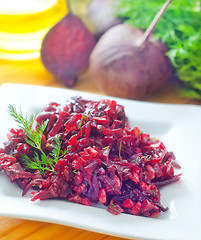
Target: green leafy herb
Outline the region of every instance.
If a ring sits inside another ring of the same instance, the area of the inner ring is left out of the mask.
[[[74,174],[78,174],[78,169],[74,169],[73,172]]]
[[[137,158],[132,159],[130,163],[135,162],[135,163],[139,164],[139,156],[135,157]]]
[[[50,158],[46,157],[43,156],[45,155],[41,155],[39,158],[39,155],[36,151],[35,154],[33,158],[31,158],[25,154],[22,155],[22,160],[24,164],[27,169],[31,169],[38,170],[43,174],[47,171],[55,172],[54,171],[54,163]]]
[[[68,149],[67,149],[63,151],[61,151],[61,144],[60,137],[58,137],[54,139],[55,143],[55,144],[52,145],[53,149],[51,153],[49,153],[50,157],[51,155],[54,160],[55,158],[56,163],[58,159],[63,157],[68,151]]]
[[[151,160],[152,156],[151,155],[147,155],[144,157],[148,158],[146,160],[147,162]]]
[[[27,134],[26,142],[31,146],[37,149],[42,152],[43,152],[41,145],[42,135],[48,123],[48,121],[43,122],[37,129],[38,130],[33,129],[33,125],[35,117],[34,115],[31,115],[29,119],[27,117],[23,117],[22,111],[20,109],[19,115],[17,112],[15,107],[11,105],[9,105],[8,108],[8,112],[15,120],[18,124],[21,129]]]
[[[48,122],[48,120],[40,124],[37,128],[38,129],[33,129],[33,124],[35,119],[35,115],[31,115],[29,119],[27,117],[23,117],[22,111],[20,109],[19,115],[17,112],[15,107],[9,104],[8,109],[9,114],[13,117],[18,124],[21,129],[26,133],[25,141],[29,146],[33,147],[34,157],[32,158],[26,155],[27,154],[22,154],[22,160],[26,168],[38,170],[43,174],[47,171],[54,171],[55,164],[56,164],[58,160],[66,154],[67,150],[66,150],[62,152],[61,149],[61,142],[59,137],[54,139],[55,142],[52,145],[53,150],[52,151],[49,155],[46,155],[42,148],[41,144],[42,136],[47,126]]]
[[[182,91],[181,90],[182,95],[190,98],[201,99],[201,23],[201,5],[200,0],[174,0],[169,6],[163,16],[160,20],[155,30],[154,35],[156,39],[161,39],[169,49],[167,53],[172,62],[172,63],[176,70],[176,74],[179,79],[183,81],[184,87]],[[118,0],[119,2],[117,9],[117,15],[125,19],[127,23],[145,30],[149,25],[160,8],[165,1],[157,0]]]
[[[102,161],[102,164],[106,166],[108,165],[106,163]]]
[[[120,140],[119,151],[119,156],[120,160],[122,160],[121,153],[122,144],[122,140]]]
[[[115,208],[118,207],[114,204],[111,204],[111,205],[116,212],[119,213],[119,210]]]
[[[103,148],[103,150],[105,150],[111,147],[109,145]]]
[[[86,119],[88,118],[84,115],[82,115],[79,126],[79,128],[80,130],[83,124],[84,119]]]

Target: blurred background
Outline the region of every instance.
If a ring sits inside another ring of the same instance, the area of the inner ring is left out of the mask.
[[[41,85],[61,87],[69,87],[57,80],[42,64],[40,55],[41,43],[45,36],[52,26],[59,22],[68,12],[66,0],[0,0],[0,69],[1,73],[0,80],[0,84],[7,83],[21,83]],[[201,35],[200,31],[201,27],[200,0],[176,0],[170,6],[162,19],[160,20],[155,32],[156,36],[160,38],[166,45],[169,49],[168,54],[174,67],[174,79],[169,82],[164,88],[150,96],[144,98],[143,100],[158,102],[179,103],[189,103],[200,104],[201,96],[201,68],[200,64],[201,54]],[[154,0],[148,2],[136,0],[70,0],[71,6],[73,12],[83,20],[85,25],[95,37],[97,41],[104,32],[111,27],[122,22],[127,23],[144,30],[146,29],[161,6],[166,1]],[[104,90],[97,87],[96,83],[92,80],[87,70],[79,74],[77,83],[72,89],[105,94]],[[186,86],[182,94],[177,88]],[[180,81],[178,85],[178,77]]]
[[[0,59],[15,60],[20,60],[35,59],[40,57],[40,52],[41,42],[48,30],[54,25],[63,17],[67,14],[68,11],[66,1],[64,0],[11,0],[3,1],[5,0],[0,0]],[[73,9],[77,14],[82,15],[86,10],[89,0],[74,0],[72,6],[73,4]]]

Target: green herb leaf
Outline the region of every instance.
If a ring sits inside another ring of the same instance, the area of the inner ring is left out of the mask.
[[[9,105],[8,108],[8,112],[15,120],[18,124],[21,129],[27,134],[26,142],[33,147],[41,151],[42,151],[41,146],[42,135],[44,131],[47,126],[49,120],[46,121],[41,124],[37,129],[38,130],[33,129],[34,118],[37,116],[31,115],[29,119],[27,117],[23,117],[23,115],[21,109],[20,110],[19,115],[17,112],[15,107],[11,105]]]
[[[111,147],[109,145],[103,148],[103,150],[105,150]]]
[[[73,172],[74,174],[78,174],[78,169],[74,169]]]
[[[121,153],[122,144],[122,140],[120,140],[119,151],[119,156],[120,160],[122,160]]]
[[[29,169],[38,170],[43,174],[47,171],[55,172],[54,171],[54,166],[52,161],[48,161],[48,159],[42,155],[41,160],[38,153],[36,151],[35,154],[33,158],[31,158],[25,154],[22,155],[22,160],[26,168]]]
[[[28,119],[24,117],[23,117],[21,109],[19,113],[17,113],[16,109],[13,105],[9,104],[8,107],[8,111],[9,115],[11,115],[22,129],[26,132],[30,132],[34,121],[35,117],[34,115],[31,115],[29,119]]]
[[[138,165],[139,165],[139,156],[137,156],[137,157],[131,160],[130,163],[134,162],[135,163]]]
[[[38,170],[43,174],[47,171],[55,172],[54,171],[54,169],[55,165],[59,159],[63,157],[67,152],[67,150],[63,151],[61,151],[61,142],[59,136],[57,137],[59,138],[54,138],[55,143],[51,145],[53,149],[52,152],[47,155],[45,153],[42,148],[41,144],[42,136],[47,126],[49,120],[46,121],[40,124],[37,128],[38,129],[33,129],[33,124],[36,116],[32,115],[29,119],[24,117],[21,111],[21,109],[19,114],[17,113],[16,108],[11,105],[8,106],[8,111],[11,116],[14,117],[15,120],[21,128],[26,134],[25,140],[27,144],[33,148],[34,157],[32,158],[28,156],[25,154],[22,155],[22,160],[26,168]]]
[[[61,149],[61,144],[60,137],[54,139],[55,143],[56,144],[52,144],[53,149],[51,153],[49,155],[53,157],[55,159],[56,163],[58,159],[63,157],[68,151],[67,149],[62,152]]]
[[[116,212],[119,213],[120,213],[118,209],[115,208],[118,207],[114,204],[111,204],[111,205]]]
[[[79,126],[79,128],[80,130],[83,124],[84,119],[86,119],[88,118],[84,115],[82,115]]]

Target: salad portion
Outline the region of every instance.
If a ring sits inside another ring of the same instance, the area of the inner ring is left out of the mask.
[[[62,104],[54,102],[47,105],[36,116],[24,117],[21,111],[17,112],[14,106],[9,105],[9,112],[19,125],[18,129],[10,129],[7,140],[0,149],[0,169],[23,190],[22,196],[31,190],[31,200],[61,199],[89,206],[95,204],[106,205],[107,211],[115,215],[122,213],[152,217],[157,217],[161,212],[168,211],[167,207],[162,206],[160,199],[160,187],[178,181],[182,175],[173,173],[175,168],[180,168],[173,153],[168,151],[164,145],[159,139],[151,138],[149,134],[143,132],[137,127],[130,127],[123,107],[113,100],[105,100],[95,101],[83,99],[79,97],[74,97]]]

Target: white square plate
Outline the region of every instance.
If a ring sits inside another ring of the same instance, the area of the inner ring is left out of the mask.
[[[31,202],[29,195],[22,197],[22,191],[14,184],[0,171],[0,215],[33,220],[43,221],[71,226],[102,233],[134,239],[134,238],[145,239],[178,239],[190,239],[194,240],[201,239],[201,150],[201,107],[190,105],[178,105],[160,104],[128,100],[113,98],[120,104],[124,105],[131,127],[138,126],[143,132],[150,133],[152,137],[156,137],[162,140],[169,151],[173,151],[182,168],[181,171],[183,175],[180,181],[167,186],[161,189],[162,198],[161,201],[164,207],[168,206],[169,210],[156,218],[147,218],[124,214],[113,216],[104,209],[96,207],[90,207],[59,200],[48,200]],[[56,101],[61,103],[73,96],[79,95],[84,98],[96,100],[110,97],[81,92],[71,90],[37,86],[10,84],[5,84],[1,86],[0,99],[0,139],[1,147],[6,138],[6,133],[13,127],[17,127],[13,119],[8,115],[7,110],[8,104],[13,104],[18,109],[21,107],[23,113],[27,115],[40,109],[46,104],[52,101]]]

